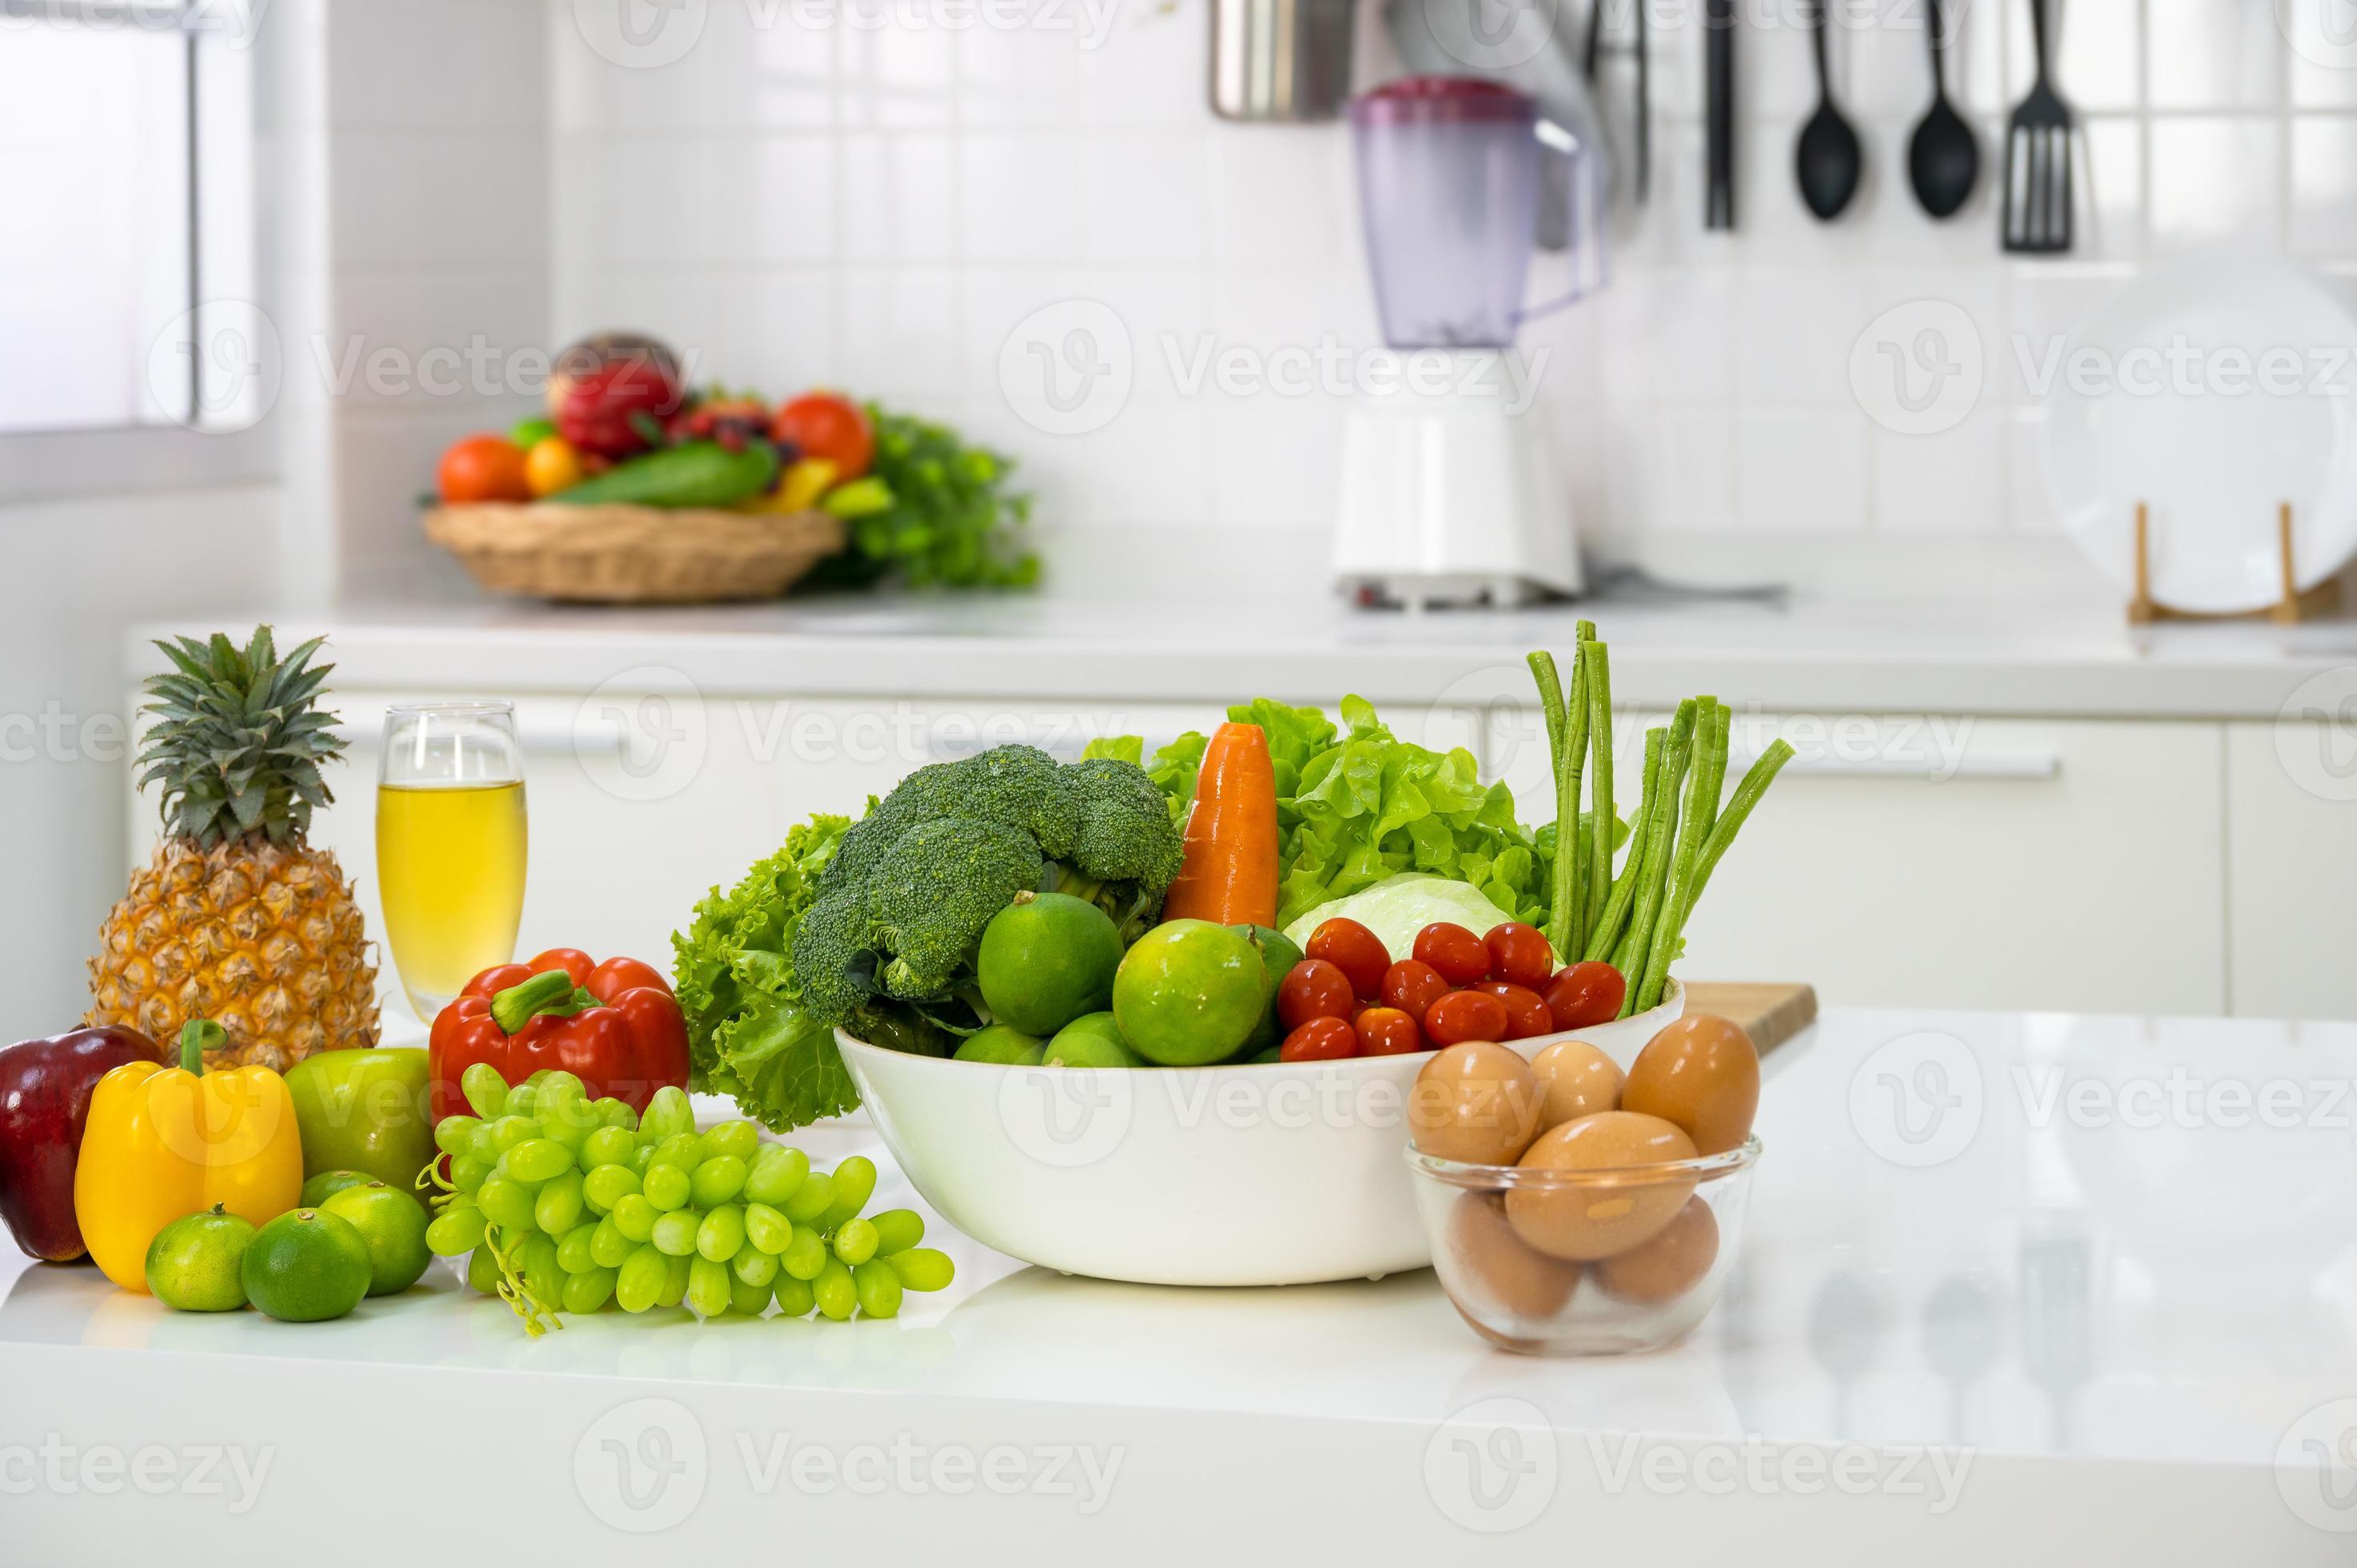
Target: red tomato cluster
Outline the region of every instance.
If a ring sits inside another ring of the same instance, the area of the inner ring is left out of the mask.
[[[1416,1052],[1461,1043],[1521,1039],[1609,1022],[1618,1016],[1625,993],[1625,978],[1609,963],[1582,961],[1557,972],[1544,935],[1528,924],[1503,922],[1481,937],[1454,923],[1436,922],[1419,931],[1410,957],[1393,963],[1381,940],[1357,921],[1338,918],[1320,924],[1305,948],[1306,956],[1280,983],[1276,1007],[1286,1034],[1278,1055],[1287,1062]]]

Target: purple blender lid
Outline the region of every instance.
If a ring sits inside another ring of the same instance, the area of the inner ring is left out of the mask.
[[[1411,76],[1392,81],[1352,100],[1350,113],[1354,123],[1363,124],[1415,124],[1527,123],[1535,116],[1535,101],[1500,81],[1473,77]]]

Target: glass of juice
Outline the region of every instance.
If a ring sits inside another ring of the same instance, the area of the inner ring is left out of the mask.
[[[511,961],[523,903],[527,852],[527,822],[523,779],[512,704],[490,700],[393,706],[385,720],[377,801],[377,863],[387,942],[410,1004],[428,1023],[480,970]]]

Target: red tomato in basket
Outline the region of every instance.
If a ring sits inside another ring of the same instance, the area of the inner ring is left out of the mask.
[[[1580,1029],[1617,1019],[1626,993],[1626,978],[1611,964],[1598,961],[1585,961],[1567,967],[1549,983],[1544,993],[1556,1030]]]
[[[1359,1038],[1351,1025],[1341,1017],[1324,1016],[1312,1018],[1289,1033],[1280,1047],[1279,1060],[1288,1062],[1339,1059],[1359,1055]]]
[[[1355,998],[1348,979],[1337,966],[1321,960],[1305,960],[1292,967],[1280,983],[1275,1006],[1279,1021],[1289,1032],[1316,1018],[1329,1017],[1348,1021],[1354,1010]]]
[[[1356,997],[1371,1000],[1378,995],[1383,975],[1390,963],[1389,954],[1380,939],[1362,924],[1346,918],[1335,918],[1320,924],[1303,949],[1307,957],[1332,963],[1347,976]]]
[[[1491,929],[1483,939],[1490,979],[1519,985],[1534,993],[1541,991],[1552,977],[1555,967],[1553,951],[1542,931],[1521,922],[1504,922]]]
[[[1402,1009],[1377,1005],[1361,1011],[1354,1025],[1362,1055],[1374,1056],[1414,1053],[1427,1048],[1415,1019]]]
[[[1480,938],[1464,927],[1448,922],[1436,922],[1422,928],[1415,940],[1412,956],[1434,969],[1452,986],[1469,987],[1489,977],[1489,953]]]
[[[1506,1039],[1531,1038],[1556,1032],[1551,1010],[1539,993],[1523,985],[1492,980],[1473,989],[1496,997],[1505,1005],[1508,1019]]]
[[[1505,1004],[1497,997],[1479,990],[1452,991],[1434,1003],[1424,1018],[1425,1034],[1437,1046],[1445,1047],[1469,1041],[1499,1042],[1506,1039],[1509,1019]]]
[[[1449,988],[1447,982],[1428,964],[1411,959],[1391,965],[1384,974],[1379,993],[1382,1004],[1404,1011],[1419,1019]]]

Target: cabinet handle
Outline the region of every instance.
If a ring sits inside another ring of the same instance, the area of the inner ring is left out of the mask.
[[[2007,751],[1973,752],[1949,764],[1936,758],[1905,757],[1843,757],[1804,754],[1796,756],[1783,769],[1786,774],[1851,778],[1883,778],[1943,781],[1961,779],[1993,780],[2038,780],[2057,778],[2061,767],[2060,754],[2048,747]],[[1728,767],[1730,775],[1737,778],[1757,759],[1757,752],[1731,751]]]

